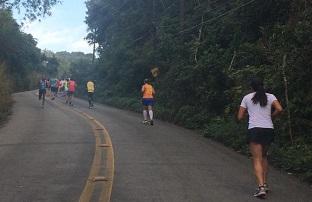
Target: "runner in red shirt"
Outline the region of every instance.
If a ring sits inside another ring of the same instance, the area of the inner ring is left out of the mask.
[[[69,105],[73,105],[72,102],[72,98],[76,88],[76,82],[72,79],[70,79],[68,83],[68,90],[67,94],[68,100]]]

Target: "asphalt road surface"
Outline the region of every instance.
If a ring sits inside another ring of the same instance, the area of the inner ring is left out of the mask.
[[[97,127],[103,126],[112,140],[114,168],[114,175],[112,181],[111,201],[118,202],[224,202],[260,201],[251,196],[255,189],[255,183],[250,160],[246,157],[239,154],[192,131],[167,123],[156,120],[154,126],[148,126],[141,124],[142,115],[131,112],[116,109],[102,105],[96,104],[94,109],[88,109],[86,101],[73,98],[74,107],[65,105],[63,99],[48,101],[43,109],[33,91],[13,95],[16,101],[13,110],[13,114],[8,121],[0,130],[0,202],[24,202],[43,201],[60,202],[79,201],[87,184],[97,183],[90,180],[91,170],[97,165],[94,161],[97,151],[96,146],[98,136],[95,132],[105,130]],[[265,201],[288,202],[312,202],[312,189],[307,185],[281,171],[270,168],[269,185],[272,190]],[[106,153],[102,158],[103,167],[109,163],[104,159],[110,156]],[[93,194],[102,192],[103,187],[94,188]],[[98,124],[95,128],[82,114]],[[92,196],[90,201],[98,201],[97,197]]]

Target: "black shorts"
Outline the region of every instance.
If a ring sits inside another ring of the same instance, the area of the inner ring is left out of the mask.
[[[58,88],[56,87],[51,87],[51,92],[55,92],[55,94],[58,90]]]
[[[274,138],[274,129],[270,128],[250,128],[252,129],[248,129],[247,136],[247,143],[251,143],[251,142],[263,145],[269,145],[273,142]]]
[[[42,94],[46,94],[46,89],[39,89],[39,96],[44,95]]]
[[[73,91],[67,91],[67,96],[71,96],[75,93]]]

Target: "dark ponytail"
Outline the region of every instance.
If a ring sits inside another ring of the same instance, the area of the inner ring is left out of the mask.
[[[263,82],[259,79],[255,79],[257,78],[251,80],[251,86],[256,93],[252,99],[253,103],[255,104],[260,103],[261,108],[262,107],[265,107],[267,104],[267,98],[264,87],[263,86]]]

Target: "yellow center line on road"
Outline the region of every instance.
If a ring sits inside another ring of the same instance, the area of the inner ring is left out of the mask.
[[[110,136],[106,128],[98,121],[93,117],[86,113],[74,108],[68,108],[57,104],[57,106],[63,109],[68,110],[74,112],[82,117],[87,120],[91,126],[93,135],[95,136],[95,151],[92,163],[89,174],[88,179],[80,196],[79,202],[85,202],[94,201],[94,195],[96,195],[97,199],[96,201],[109,202],[111,197],[112,189],[114,174],[114,155],[112,143]],[[97,186],[101,186],[101,192],[98,196],[94,191]],[[100,172],[104,167],[104,176],[99,176]],[[102,162],[102,157],[106,156],[105,162]]]
[[[105,147],[106,153],[105,172],[105,176],[100,176],[90,175],[89,178],[91,177],[95,183],[99,179],[104,179],[101,181],[104,181],[103,188],[99,198],[99,201],[107,202],[110,201],[111,194],[112,190],[113,181],[114,173],[114,155],[113,148],[110,136],[106,128],[98,121],[93,117],[84,112],[78,112],[80,113],[91,121],[95,124],[96,128],[93,128],[94,132],[95,135],[99,129],[102,129],[104,137],[104,144],[99,141],[96,142],[96,151],[98,150],[102,150],[101,147],[103,148],[102,144],[103,145],[108,145]],[[84,193],[82,193],[81,198],[84,197]],[[98,162],[97,163],[99,163],[97,165],[102,165],[100,164],[102,163]],[[85,189],[86,187],[87,189],[88,183],[87,182]],[[86,200],[81,200],[79,201],[83,202]],[[95,166],[91,166],[96,168],[96,164]]]

